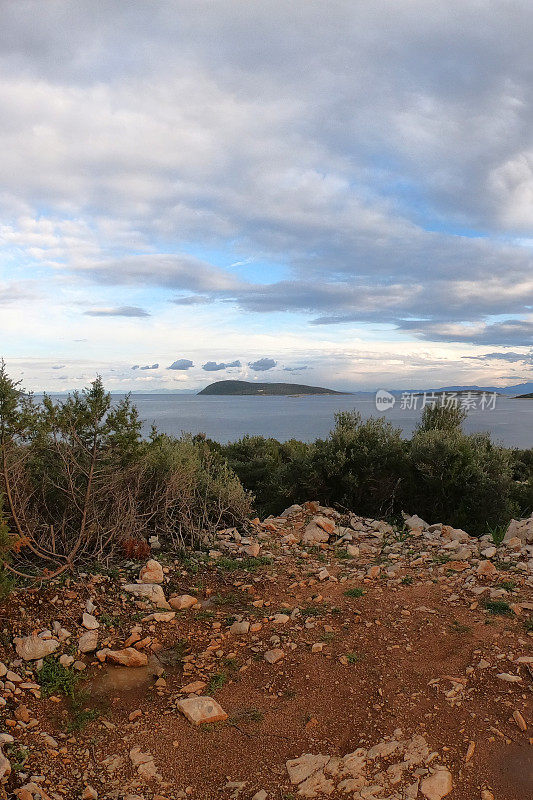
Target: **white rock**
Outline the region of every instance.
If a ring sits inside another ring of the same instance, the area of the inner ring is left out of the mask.
[[[423,779],[420,786],[421,793],[429,800],[441,800],[451,792],[453,788],[453,781],[451,773],[446,768],[442,768],[436,770],[433,774]]]
[[[78,646],[78,650],[82,653],[86,653],[93,652],[97,649],[98,643],[98,633],[96,629],[88,630],[79,637]]]
[[[517,683],[522,681],[521,676],[511,674],[507,673],[501,673],[496,675],[497,678],[503,681],[511,683]]]
[[[505,543],[514,538],[517,538],[525,544],[533,544],[533,513],[531,517],[519,520],[511,520],[503,540]]]
[[[329,755],[313,754],[305,754],[297,758],[286,761],[286,766],[291,784],[299,784],[318,771],[323,769],[330,759]]]
[[[122,587],[124,591],[137,597],[146,599],[155,605],[159,608],[164,608],[170,610],[170,606],[165,597],[162,587],[157,584],[127,584]]]
[[[91,631],[99,629],[99,624],[95,617],[91,614],[85,611],[82,616],[82,624],[87,630]]]
[[[16,651],[19,657],[26,661],[37,660],[45,657],[53,653],[59,647],[59,642],[54,639],[50,639],[44,640],[35,635],[30,636],[15,638],[14,641]]]
[[[235,635],[239,635],[248,634],[250,626],[250,621],[236,621],[231,625],[230,629],[230,633]]]
[[[417,514],[409,516],[407,515],[403,515],[405,524],[410,530],[421,530],[426,531],[429,527],[427,523],[421,518]]]

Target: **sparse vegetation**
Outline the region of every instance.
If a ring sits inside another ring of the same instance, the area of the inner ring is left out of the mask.
[[[508,603],[502,600],[486,600],[484,604],[485,609],[490,613],[494,615],[509,615],[513,613]]]
[[[4,570],[20,577],[53,578],[81,561],[101,559],[118,549],[127,559],[145,559],[149,554],[148,535],[156,534],[175,550],[206,542],[217,527],[244,523],[251,511],[251,499],[223,457],[201,437],[169,437],[154,430],[147,441],[140,438],[141,422],[129,396],[113,404],[99,377],[85,390],[56,401],[46,395],[39,403],[10,378],[2,361],[0,365],[0,496],[4,498],[4,512],[0,516],[0,554]]]
[[[358,587],[353,587],[353,588],[346,590],[344,593],[345,596],[351,598],[359,598],[363,596],[364,595],[364,591],[362,588]]]
[[[355,652],[350,652],[346,654],[346,658],[349,665],[354,665],[360,662],[364,658],[363,654],[362,654]]]
[[[207,685],[206,689],[208,696],[213,694],[224,686],[228,679],[227,673],[223,671],[215,673],[211,676]]]
[[[311,444],[291,440],[284,443],[261,437],[247,437],[223,446],[201,435],[172,438],[155,430],[143,441],[139,416],[129,397],[113,404],[99,377],[86,389],[56,401],[46,395],[39,403],[10,378],[3,362],[0,367],[0,491],[5,507],[0,513],[0,593],[11,590],[10,576],[47,579],[73,569],[75,563],[106,559],[115,551],[135,561],[149,556],[148,537],[156,533],[165,546],[184,553],[190,545],[205,549],[215,528],[244,524],[251,513],[253,492],[259,513],[278,513],[287,505],[314,496],[322,503],[357,510],[358,514],[398,520],[404,508],[477,534],[490,532],[495,542],[500,542],[510,518],[527,514],[533,506],[533,457],[529,451],[515,451],[494,445],[487,434],[465,434],[461,428],[465,413],[458,408],[427,407],[411,440],[403,439],[400,431],[381,418],[363,420],[357,412],[339,412],[330,435]],[[270,562],[265,558],[223,558],[216,563],[219,570],[253,572]],[[195,574],[204,558],[197,556],[184,559],[184,568]],[[399,522],[394,537],[401,541],[410,534]]]
[[[69,667],[62,666],[56,658],[49,657],[44,660],[43,665],[37,674],[37,679],[41,687],[42,696],[46,697],[57,693],[62,694],[72,699],[75,695],[76,689],[80,679],[80,673]]]

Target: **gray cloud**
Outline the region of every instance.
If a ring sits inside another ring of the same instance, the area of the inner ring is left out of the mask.
[[[297,372],[306,370],[310,367],[306,366],[292,367],[283,367],[283,371],[292,372]]]
[[[145,317],[150,316],[146,310],[140,307],[134,306],[118,306],[120,307],[99,308],[95,308],[87,310],[83,313],[86,315],[96,317],[112,317],[116,316],[125,317]]]
[[[202,366],[202,369],[206,371],[218,371],[233,367],[241,367],[241,363],[238,359],[234,361],[229,363],[218,363],[213,361],[209,361]]]
[[[172,363],[168,368],[170,370],[186,371],[187,370],[194,366],[193,361],[186,359],[178,359]]]
[[[155,370],[159,368],[159,364],[157,363],[155,363],[151,365],[145,365],[140,367],[141,370]]]
[[[106,5],[106,14],[96,16],[90,0],[77,0],[71,13],[64,1],[44,5],[30,0],[22,4],[3,3],[0,95],[1,203],[7,223],[0,233],[6,248],[23,248],[29,262],[108,286],[152,287],[189,293],[172,301],[181,307],[224,300],[254,314],[284,311],[308,314],[316,325],[368,322],[389,324],[423,340],[515,344],[531,342],[532,243],[519,239],[533,229],[533,167],[530,41],[533,7],[527,0],[497,4],[470,0],[426,1],[422,15],[417,3],[335,3],[328,10],[307,1],[244,4],[236,17],[227,3],[202,5],[202,14],[184,0]],[[238,264],[253,259],[285,265],[285,278],[260,286],[183,252],[186,243],[201,243],[195,252],[209,252],[239,242]],[[16,294],[0,289],[0,303],[19,299]],[[160,241],[167,242],[170,253],[152,252]],[[45,205],[50,217],[36,221]]]
[[[21,301],[34,299],[36,295],[35,287],[32,281],[17,281],[19,282],[4,283],[0,282],[0,305],[7,305]],[[0,240],[1,238],[1,225],[0,227]]]
[[[196,295],[187,296],[179,297],[172,299],[172,303],[183,306],[191,306],[195,305],[208,304],[213,302],[214,298],[208,296]]]
[[[254,362],[249,362],[248,365],[252,370],[257,371],[267,371],[277,366],[277,362],[271,358],[264,357]]]
[[[528,351],[530,352],[524,354],[513,352],[496,352],[473,356],[462,356],[466,359],[472,359],[484,361],[490,361],[494,360],[499,361],[506,361],[511,363],[518,362],[533,364],[533,350]]]
[[[413,330],[423,338],[434,341],[448,341],[467,342],[475,344],[487,344],[507,346],[528,344],[533,341],[533,319],[520,320],[511,319],[496,323],[482,323],[469,325],[464,323],[435,323],[423,321],[411,322],[403,322],[400,327],[406,330]]]

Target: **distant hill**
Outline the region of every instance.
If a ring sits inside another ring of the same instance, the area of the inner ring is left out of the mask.
[[[344,393],[325,388],[305,385],[286,383],[261,383],[233,380],[225,380],[212,383],[197,393],[200,395],[252,395],[256,396],[279,395],[339,395]]]
[[[516,396],[514,399],[533,399],[533,392],[529,393]]]
[[[519,394],[529,393],[533,392],[533,382],[528,382],[504,387],[486,386],[482,387],[476,386],[451,386],[443,387],[437,391],[477,391],[502,394],[515,396]]]

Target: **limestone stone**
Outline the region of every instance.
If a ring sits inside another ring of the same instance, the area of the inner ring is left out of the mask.
[[[429,800],[441,800],[451,792],[453,788],[453,782],[452,775],[447,769],[443,768],[437,770],[431,775],[422,780],[420,787],[422,794]]]
[[[142,583],[149,584],[161,584],[164,579],[164,574],[163,569],[160,563],[154,559],[150,559],[142,569],[141,569],[139,577]]]
[[[184,698],[179,700],[177,706],[179,710],[192,724],[197,725],[208,723],[212,723],[226,720],[229,717],[216,700],[207,696]]]
[[[98,643],[98,634],[97,630],[88,630],[79,637],[78,646],[78,650],[82,653],[86,653],[93,652],[97,649]]]
[[[171,597],[169,601],[171,607],[175,610],[186,610],[190,608],[195,605],[198,601],[196,597],[189,595],[185,594],[179,596]]]
[[[44,658],[53,653],[59,647],[59,642],[54,639],[42,639],[38,636],[32,634],[31,636],[15,638],[14,641],[16,652],[19,657],[26,661],[36,660]]]

